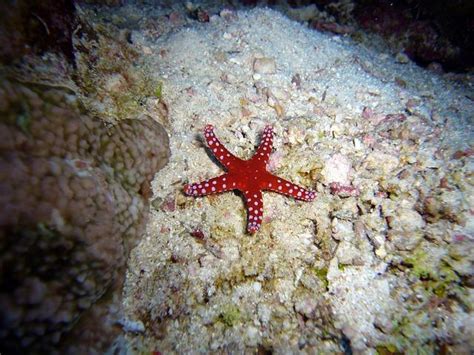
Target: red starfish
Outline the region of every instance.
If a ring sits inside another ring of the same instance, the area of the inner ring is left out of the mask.
[[[264,130],[262,141],[253,157],[248,160],[242,160],[235,156],[226,149],[217,138],[214,133],[214,127],[211,125],[207,125],[204,130],[204,135],[210,149],[215,157],[224,167],[227,172],[220,176],[197,183],[184,185],[184,190],[185,194],[191,196],[201,196],[234,190],[238,190],[243,194],[248,212],[248,220],[247,229],[249,233],[255,233],[259,229],[262,222],[263,208],[262,191],[269,190],[304,201],[311,201],[316,197],[316,193],[305,189],[270,173],[266,168],[272,148],[273,130],[272,126],[266,126]]]

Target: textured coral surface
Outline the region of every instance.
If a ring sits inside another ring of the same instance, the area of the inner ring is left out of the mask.
[[[127,256],[143,230],[147,215],[146,202],[150,193],[149,183],[155,172],[167,162],[169,152],[167,135],[162,126],[151,119],[141,120],[124,120],[114,126],[107,127],[98,119],[91,118],[82,112],[76,97],[61,90],[39,85],[24,85],[3,79],[0,88],[0,341],[0,351],[36,350],[57,349],[65,343],[64,336],[77,322],[75,342],[86,348],[92,344],[99,348],[106,332],[113,332],[114,313],[113,302],[101,308],[93,305],[106,295],[114,296],[114,290],[120,292]],[[84,319],[99,319],[99,324]],[[101,332],[93,332],[101,327]]]

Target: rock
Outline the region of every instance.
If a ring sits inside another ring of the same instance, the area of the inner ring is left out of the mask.
[[[151,193],[150,182],[156,171],[165,165],[169,156],[168,137],[162,126],[152,120],[123,120],[117,125],[106,128],[102,122],[81,113],[75,98],[59,89],[35,86],[29,87],[2,80],[0,87],[0,171],[0,216],[0,319],[5,319],[0,334],[1,352],[51,352],[52,348],[79,353],[103,348],[115,331],[113,326],[120,312],[120,298],[128,255],[143,233],[148,212],[147,203]],[[19,126],[17,110],[22,110],[23,123]]]
[[[223,18],[228,21],[237,19],[237,14],[236,12],[229,9],[224,9],[220,11],[219,16]]]
[[[247,346],[256,347],[258,344],[261,338],[259,330],[255,327],[253,326],[249,326],[246,331],[246,337],[245,342]]]
[[[303,315],[309,319],[315,318],[315,311],[318,304],[316,297],[312,296],[307,296],[296,301],[294,306],[296,311],[297,312]]]
[[[115,94],[117,94],[121,92],[127,88],[127,83],[125,78],[120,74],[114,74],[107,78],[107,79],[104,86],[106,90],[111,92]]]
[[[260,303],[257,308],[258,317],[261,323],[263,324],[267,324],[270,322],[272,314],[272,309],[270,305],[262,303]]]
[[[357,218],[359,211],[357,204],[357,200],[354,198],[341,199],[338,204],[334,206],[332,213],[331,211],[331,216],[340,220],[351,221]]]
[[[349,241],[353,239],[354,239],[355,234],[354,233],[353,226],[352,222],[339,220],[335,217],[332,221],[332,237],[336,240],[340,241],[342,240]]]
[[[404,53],[402,52],[400,52],[396,54],[395,59],[396,62],[402,64],[406,64],[410,62],[410,60],[408,56]]]
[[[329,185],[331,193],[331,194],[336,195],[342,197],[359,196],[360,192],[359,188],[353,186],[343,185],[337,182],[333,182]]]
[[[287,11],[289,17],[296,21],[305,22],[309,21],[313,19],[318,15],[319,11],[316,5],[314,4],[310,4],[312,5],[297,7],[295,8],[289,7]]]
[[[387,218],[389,226],[389,230],[387,235],[389,240],[394,244],[397,249],[402,250],[413,250],[423,238],[424,233],[423,230],[425,223],[421,215],[413,209],[402,207],[395,211],[394,215]]]
[[[346,241],[342,241],[338,246],[336,253],[336,256],[338,260],[339,264],[346,265],[351,265],[355,263],[360,264],[360,257],[359,259],[360,251],[351,243]]]
[[[352,177],[353,171],[352,165],[350,160],[345,156],[341,154],[335,154],[327,159],[324,166],[323,170],[321,172],[322,178],[323,176],[322,182],[327,185],[331,183],[339,183],[343,185],[350,185],[350,181]]]
[[[286,102],[290,100],[290,94],[284,88],[280,87],[273,87],[268,90],[269,91],[268,96],[272,96],[277,100],[281,102]]]
[[[468,209],[464,194],[459,190],[455,190],[451,191],[447,190],[440,193],[441,194],[427,196],[423,202],[423,212],[427,215],[427,219],[431,222],[436,222],[443,219],[459,223],[462,222],[462,213],[463,209]]]
[[[466,278],[472,278],[474,275],[474,270],[472,266],[474,263],[474,243],[472,242],[472,238],[466,235],[456,234],[453,239],[454,240],[449,246],[448,252],[451,258],[449,262],[450,266],[460,275]]]
[[[375,250],[375,255],[381,259],[384,259],[388,254],[386,250],[385,249],[384,245],[383,245],[379,247]]]
[[[391,229],[400,230],[411,232],[419,230],[425,226],[425,222],[420,214],[414,210],[409,208],[401,207],[395,211],[395,215],[388,220],[389,226]]]
[[[366,169],[371,170],[379,171],[383,175],[387,175],[398,167],[399,163],[398,157],[388,154],[377,151],[369,153],[365,161],[365,165]]]
[[[370,241],[374,246],[375,248],[379,248],[384,245],[385,241],[385,237],[381,234],[380,234],[373,232],[369,232],[371,233],[367,233],[367,235]]]
[[[135,321],[128,319],[122,318],[119,322],[122,326],[125,332],[138,333],[142,333],[146,330],[145,329],[143,322],[139,320]]]
[[[374,326],[381,330],[383,333],[388,334],[393,331],[393,321],[386,315],[382,313],[377,313],[375,316],[374,322]]]
[[[267,58],[263,57],[265,58],[256,58],[254,61],[253,65],[253,69],[255,73],[264,74],[274,74],[276,71],[276,64],[274,59],[272,58]]]

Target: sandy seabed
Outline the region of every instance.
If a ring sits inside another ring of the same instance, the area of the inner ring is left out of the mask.
[[[372,51],[346,37],[317,33],[267,8],[248,11],[224,11],[204,23],[198,23],[154,39],[137,30],[132,35],[156,78],[163,82],[163,95],[169,109],[170,162],[153,180],[153,205],[146,236],[132,253],[124,293],[124,304],[131,329],[124,340],[130,351],[157,351],[164,353],[237,352],[273,351],[279,353],[354,351],[363,353],[416,351],[429,354],[447,344],[458,353],[468,353],[474,346],[474,319],[472,312],[474,213],[473,137],[474,95],[465,86],[409,63],[398,63],[393,56]],[[184,183],[200,181],[223,173],[205,146],[201,132],[206,124],[213,124],[221,141],[237,156],[250,159],[267,123],[275,128],[274,148],[268,170],[298,184],[318,191],[315,202],[299,202],[271,192],[264,193],[264,221],[257,235],[246,234],[246,211],[240,194],[228,193],[200,198],[185,197],[182,190]]]

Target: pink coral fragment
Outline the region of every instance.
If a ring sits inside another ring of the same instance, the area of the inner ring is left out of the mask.
[[[330,184],[330,188],[331,194],[336,195],[342,197],[359,196],[360,192],[359,188],[353,186],[347,185],[341,185],[343,184],[336,182],[334,182]]]

